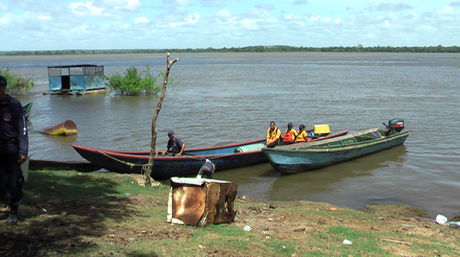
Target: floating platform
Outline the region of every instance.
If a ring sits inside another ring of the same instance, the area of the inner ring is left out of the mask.
[[[89,64],[83,64],[79,65],[70,65],[52,66],[48,66],[49,91],[43,94],[58,95],[76,95],[99,94],[107,92],[105,85],[104,66],[101,66]]]

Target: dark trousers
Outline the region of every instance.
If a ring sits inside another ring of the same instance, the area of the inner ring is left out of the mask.
[[[17,144],[8,144],[6,145],[0,145],[0,172],[3,172],[5,174],[2,174],[6,181],[5,185],[0,185],[2,187],[6,186],[8,197],[10,207],[14,207],[18,206],[22,197],[22,190],[24,182],[24,179],[20,165],[18,162],[19,153]]]

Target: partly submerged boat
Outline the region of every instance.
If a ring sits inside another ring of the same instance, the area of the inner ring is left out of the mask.
[[[67,120],[54,126],[48,128],[41,131],[41,133],[56,136],[69,136],[76,135],[78,131],[77,128],[76,123],[71,120]]]
[[[216,171],[218,171],[259,164],[268,161],[261,150],[265,145],[265,139],[256,140],[237,144],[203,148],[186,149],[182,156],[172,156],[156,155],[154,158],[154,166],[152,172],[152,177],[156,179],[167,179],[174,176],[182,177],[187,176],[195,176],[200,168],[204,163],[206,159],[211,160],[216,166]],[[111,171],[123,173],[141,173],[143,165],[147,163],[149,156],[149,152],[129,151],[115,151],[91,148],[73,144],[72,147],[84,158],[99,167]],[[319,140],[345,135],[348,131],[343,131],[329,136],[316,139]]]
[[[304,144],[289,145],[272,148],[263,148],[262,150],[268,158],[272,166],[278,171],[284,174],[291,174],[322,167],[359,157],[386,149],[403,144],[406,139],[409,135],[408,131],[405,132],[391,130],[392,131],[373,128],[346,135],[316,142],[312,142]]]

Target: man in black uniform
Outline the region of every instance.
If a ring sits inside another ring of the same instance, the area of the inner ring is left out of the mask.
[[[27,159],[28,151],[28,133],[21,103],[16,99],[7,94],[6,93],[7,80],[2,76],[0,74],[0,170],[6,172],[7,191],[9,198],[9,206],[10,210],[7,222],[7,224],[16,225],[18,221],[18,208],[20,201],[22,198],[22,190],[24,179],[20,165]]]

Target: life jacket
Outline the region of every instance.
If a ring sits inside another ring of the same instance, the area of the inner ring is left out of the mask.
[[[283,142],[294,142],[296,135],[297,137],[297,132],[293,129],[289,130],[291,131],[287,131],[283,138]]]
[[[296,139],[296,142],[300,142],[307,141],[307,133],[304,129],[303,131],[299,133]]]
[[[276,126],[275,129],[272,131],[270,131],[270,128],[268,128],[267,133],[267,138],[270,143],[272,142],[276,142],[279,141],[279,135],[281,134],[278,128]]]

